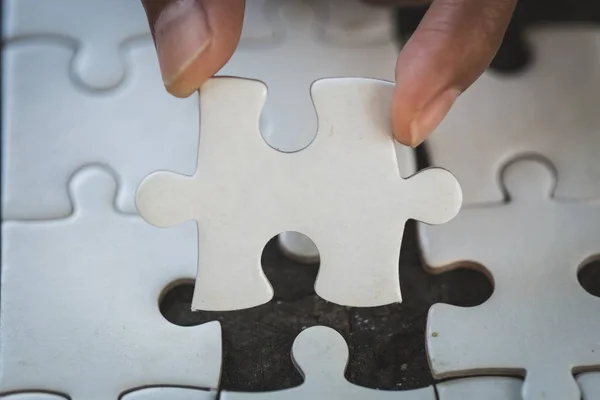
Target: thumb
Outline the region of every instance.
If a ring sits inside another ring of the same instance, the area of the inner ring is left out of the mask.
[[[142,0],[154,39],[163,81],[167,90],[176,97],[187,97],[200,87],[204,82],[213,75],[229,60],[236,48],[240,38],[244,13],[245,0]]]
[[[396,84],[392,107],[392,124],[395,135],[399,142],[415,147],[428,137],[449,111],[459,94],[470,86],[490,64],[501,43],[512,16],[517,0],[434,0],[415,32],[400,53],[396,67]]]

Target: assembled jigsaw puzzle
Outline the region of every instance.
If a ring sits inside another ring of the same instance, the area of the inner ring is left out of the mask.
[[[417,152],[394,141],[389,120],[396,61],[408,26],[397,26],[405,9],[370,5],[360,0],[247,0],[241,40],[232,58],[192,96],[180,100],[165,91],[150,28],[140,0],[2,0],[3,35],[2,106],[2,245],[0,277],[0,400],[242,400],[247,399],[600,400],[600,291],[586,288],[581,272],[600,266],[600,113],[600,25],[577,23],[528,28],[524,33],[531,48],[530,64],[515,74],[488,70],[465,92],[433,134]],[[465,293],[459,302],[446,295],[451,286],[472,287],[482,280],[489,283],[488,297]],[[470,270],[462,285],[434,284],[434,279],[460,271]],[[414,280],[409,267],[432,279]],[[520,11],[515,26],[527,20]],[[565,19],[578,19],[565,9]]]
[[[74,205],[72,214],[64,219],[45,221],[4,222],[2,232],[2,276],[0,314],[2,353],[0,360],[0,392],[24,389],[40,389],[64,394],[73,399],[98,399],[117,398],[122,392],[149,385],[167,384],[217,389],[220,375],[221,349],[220,327],[218,321],[187,329],[174,325],[164,319],[154,303],[166,286],[180,280],[194,278],[194,227],[189,224],[169,230],[156,230],[137,216],[120,214],[113,207],[117,184],[112,174],[98,167],[87,167],[76,173],[70,181],[70,192]],[[85,318],[86,310],[93,310],[93,316]]]
[[[59,42],[48,40],[48,44],[32,41],[14,43],[4,50],[4,78],[3,159],[4,170],[2,207],[4,219],[43,219],[67,216],[71,210],[66,188],[71,175],[83,165],[93,163],[103,164],[117,172],[121,185],[116,207],[126,212],[135,213],[134,193],[141,180],[152,171],[165,168],[192,174],[196,158],[199,120],[197,102],[194,98],[177,99],[167,94],[160,82],[155,50],[149,40],[129,51],[130,71],[122,86],[100,96],[85,92],[71,84],[68,71],[73,50]],[[38,93],[60,93],[60,102],[50,100]],[[141,116],[137,113],[143,110],[154,110]],[[135,104],[136,113],[132,113],[130,104]],[[52,74],[53,79],[47,79],[47,74]],[[89,115],[99,115],[94,120]]]
[[[600,202],[562,202],[554,199],[556,176],[546,163],[532,159],[514,161],[503,170],[502,179],[509,196],[509,203],[465,207],[457,218],[443,227],[421,227],[423,252],[428,265],[433,268],[445,268],[461,261],[477,263],[491,273],[495,286],[494,294],[488,301],[476,308],[461,308],[440,304],[434,305],[429,312],[427,331],[427,345],[433,373],[438,377],[460,374],[471,374],[496,372],[516,374],[525,369],[524,399],[548,398],[548,382],[552,382],[552,398],[577,400],[581,397],[573,372],[599,367],[600,336],[581,332],[600,332],[600,320],[594,318],[600,311],[600,299],[584,291],[577,279],[577,272],[585,262],[600,255]],[[467,231],[475,236],[469,242],[463,239]],[[494,249],[495,242],[503,242],[505,246]],[[576,342],[567,339],[577,337]],[[500,353],[495,345],[503,349]]]
[[[122,84],[128,73],[126,51],[138,38],[148,38],[150,33],[141,3],[137,1],[59,0],[46,1],[34,0],[3,0],[3,38],[25,38],[29,40],[56,40],[62,42],[75,52],[66,70],[56,70],[57,77],[68,74],[76,83],[97,90],[106,90]],[[106,29],[106,24],[110,21],[111,29]]]
[[[535,57],[530,67],[516,75],[505,76],[491,71],[483,74],[459,99],[456,104],[428,141],[431,161],[455,173],[463,188],[465,204],[500,202],[504,197],[497,177],[499,171],[505,163],[524,154],[534,153],[547,158],[558,172],[556,196],[563,199],[600,199],[600,165],[595,154],[600,145],[598,105],[600,101],[600,30],[596,27],[538,27],[529,31],[528,39],[534,47]],[[521,118],[513,118],[516,113]]]

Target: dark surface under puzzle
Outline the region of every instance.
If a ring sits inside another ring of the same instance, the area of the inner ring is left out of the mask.
[[[427,386],[433,381],[429,369],[425,349],[425,326],[428,307],[435,302],[442,301],[462,305],[476,305],[490,296],[492,288],[488,280],[479,272],[463,270],[435,277],[427,274],[421,266],[416,248],[414,223],[409,222],[402,251],[400,266],[404,300],[402,304],[370,308],[353,308],[339,306],[321,299],[314,293],[313,284],[319,267],[299,264],[282,255],[275,241],[268,242],[263,254],[263,267],[275,290],[275,297],[271,302],[253,309],[228,312],[190,312],[190,307],[193,289],[192,283],[177,287],[163,297],[162,312],[172,322],[183,325],[193,325],[216,319],[223,325],[224,358],[222,384],[224,389],[244,391],[257,391],[279,389],[299,385],[303,380],[291,362],[290,351],[295,337],[303,328],[316,325],[324,325],[334,328],[344,336],[350,348],[350,360],[346,375],[350,381],[365,386],[383,389],[406,389]]]

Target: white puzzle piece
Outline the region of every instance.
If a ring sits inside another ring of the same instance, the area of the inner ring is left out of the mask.
[[[89,88],[104,89],[115,87],[121,83],[125,77],[128,68],[124,55],[125,48],[131,41],[144,37],[151,38],[148,24],[141,1],[101,0],[3,0],[4,10],[4,27],[3,36],[8,39],[19,38],[37,38],[52,37],[66,41],[75,49],[75,55],[67,66],[67,72],[70,68],[73,78]],[[46,78],[56,71],[47,71],[42,75]]]
[[[119,173],[121,192],[117,200],[118,209],[135,213],[134,196],[135,189],[143,177],[155,170],[164,168],[192,174],[196,158],[199,120],[197,98],[177,99],[166,92],[161,82],[155,51],[150,40],[145,44],[131,49],[132,70],[125,82],[115,91],[101,95],[92,95],[73,86],[68,76],[68,65],[73,54],[69,48],[55,44],[20,43],[8,46],[4,51],[3,98],[3,155],[3,197],[3,219],[41,219],[63,217],[70,213],[70,204],[67,192],[67,183],[71,175],[84,164],[93,163],[106,164]]]
[[[600,370],[595,372],[590,372],[582,373],[577,376],[577,382],[579,386],[582,393],[582,400],[596,400],[600,399]]]
[[[579,284],[577,276],[578,267],[600,252],[600,203],[560,201],[552,197],[556,182],[548,164],[526,159],[513,162],[503,171],[503,179],[510,199],[508,203],[466,207],[453,221],[442,227],[419,226],[419,234],[425,262],[436,271],[442,272],[462,261],[479,264],[488,270],[494,282],[494,294],[484,303],[476,307],[466,308],[436,303],[429,311],[427,327],[427,348],[433,375],[438,378],[457,375],[499,373],[519,374],[525,371],[524,400],[552,399],[563,400],[580,400],[580,394],[572,373],[581,368],[600,367],[600,299],[589,294]]]
[[[170,387],[154,387],[152,388],[146,388],[134,391],[123,396],[118,400],[217,400],[218,396],[216,390],[209,391],[186,388]]]
[[[521,393],[523,382],[521,379],[506,377],[474,377],[472,378],[466,378],[449,380],[436,384],[438,396],[438,400],[522,400]]]
[[[31,392],[27,393],[18,393],[6,395],[0,395],[0,400],[71,400],[66,397],[54,394],[45,393],[37,392]]]
[[[270,94],[261,118],[262,134],[270,146],[285,152],[297,151],[307,146],[317,132],[317,121],[309,92],[310,86],[315,80],[326,77],[359,76],[393,80],[398,47],[394,39],[394,26],[389,8],[368,6],[359,0],[247,0],[244,27],[240,44],[234,55],[218,74],[246,77],[261,80],[267,84]],[[319,260],[319,250],[301,235],[291,232],[283,232],[278,239],[284,252],[294,259],[304,262],[315,262]],[[403,178],[417,172],[412,149],[396,144],[398,167]],[[271,46],[259,48],[256,43],[267,43]]]
[[[279,152],[265,144],[259,130],[259,118],[266,96],[266,87],[262,82],[233,78],[212,78],[200,90],[202,119],[197,171],[192,177],[169,172],[157,172],[144,179],[137,191],[136,202],[140,214],[151,224],[162,227],[172,226],[187,220],[198,222],[199,238],[198,272],[192,305],[194,310],[231,310],[257,306],[270,300],[273,291],[260,266],[261,253],[266,243],[281,231],[301,232],[313,240],[320,251],[321,264],[315,287],[316,293],[327,301],[350,306],[377,306],[401,301],[398,265],[400,247],[405,221],[410,218],[433,224],[444,223],[455,216],[461,205],[461,189],[453,175],[442,169],[428,169],[404,181],[398,173],[389,114],[393,83],[357,78],[324,79],[315,83],[311,91],[319,119],[319,134],[306,150],[289,154]]]
[[[322,326],[315,326],[306,329],[299,334],[292,345],[292,361],[304,378],[304,382],[298,387],[283,390],[268,392],[258,392],[250,393],[221,391],[220,400],[269,399],[287,399],[291,400],[300,399],[361,399],[432,400],[436,399],[433,386],[419,389],[402,391],[388,391],[372,389],[355,385],[347,381],[344,376],[349,356],[348,348],[342,336],[333,329]]]
[[[2,267],[0,319],[0,393],[23,390],[39,390],[63,393],[73,400],[98,400],[117,399],[122,392],[143,386],[167,384],[203,388],[218,388],[221,360],[220,324],[216,321],[193,327],[179,327],[168,322],[159,312],[159,298],[166,287],[176,281],[194,278],[196,249],[194,225],[190,223],[171,229],[157,229],[144,222],[139,216],[116,213],[113,207],[116,185],[115,178],[102,168],[91,167],[75,173],[70,185],[70,192],[75,204],[73,214],[65,219],[46,221],[3,222]]]
[[[534,53],[531,68],[515,75],[500,75],[490,71],[486,72],[467,90],[462,94],[448,115],[426,142],[432,164],[452,170],[463,187],[465,204],[503,201],[503,197],[497,177],[499,169],[508,161],[523,154],[532,153],[544,156],[556,167],[558,175],[556,197],[564,199],[600,198],[600,164],[597,153],[600,146],[600,53],[600,31],[597,27],[561,28],[552,27],[532,30],[528,36]]]

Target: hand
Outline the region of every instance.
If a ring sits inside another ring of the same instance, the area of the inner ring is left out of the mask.
[[[515,7],[517,0],[434,0],[422,21],[400,53],[396,67],[396,84],[392,107],[392,127],[397,140],[406,145],[415,147],[428,137],[449,111],[458,96],[474,82],[488,66],[499,48]],[[163,79],[168,92],[179,97],[187,97],[195,91],[230,59],[240,39],[245,5],[245,0],[142,0],[149,20],[156,46]],[[367,0],[371,3],[391,5],[422,4],[431,3],[425,0]]]

